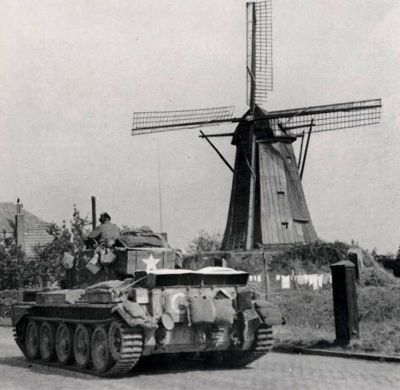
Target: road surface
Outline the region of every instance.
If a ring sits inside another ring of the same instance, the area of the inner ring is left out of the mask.
[[[200,363],[174,362],[167,367],[160,365],[150,368],[144,368],[128,377],[117,379],[106,379],[27,362],[15,344],[10,327],[0,327],[0,390],[96,390],[101,389],[114,390],[183,389],[194,390],[279,389],[299,390],[318,389],[324,390],[357,389],[372,389],[387,390],[400,389],[400,365],[395,363],[383,363],[339,358],[273,353],[269,354],[244,369],[220,370],[207,370]]]

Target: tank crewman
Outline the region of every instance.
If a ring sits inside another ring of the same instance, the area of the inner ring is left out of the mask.
[[[100,244],[104,244],[108,247],[111,247],[115,242],[115,240],[120,238],[120,230],[117,225],[111,223],[111,217],[107,212],[103,212],[100,216],[99,220],[101,225],[88,234],[86,241],[96,240]]]

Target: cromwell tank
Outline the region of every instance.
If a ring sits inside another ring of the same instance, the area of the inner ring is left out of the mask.
[[[247,365],[270,351],[273,345],[272,326],[282,324],[282,318],[278,310],[269,302],[255,298],[253,290],[248,286],[248,273],[223,267],[207,267],[199,270],[175,269],[175,253],[159,235],[151,234],[144,239],[140,234],[135,234],[124,242],[120,242],[108,253],[103,252],[92,257],[94,251],[73,260],[70,266],[67,287],[74,284],[75,288],[26,293],[23,301],[12,307],[12,319],[15,341],[28,360],[48,363],[105,377],[121,376],[131,371],[142,357],[170,354],[186,354],[191,357],[202,358],[212,365],[238,367]],[[87,281],[82,278],[82,261],[93,271],[97,283],[87,286]]]

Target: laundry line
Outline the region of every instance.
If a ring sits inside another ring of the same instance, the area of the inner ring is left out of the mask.
[[[321,288],[326,284],[332,284],[332,275],[328,273],[324,273],[320,274],[308,274],[290,275],[286,275],[276,274],[276,281],[281,281],[281,289],[290,289],[296,286],[312,286],[313,290],[317,290]]]

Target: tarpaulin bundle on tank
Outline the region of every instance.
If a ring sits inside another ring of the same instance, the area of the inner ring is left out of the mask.
[[[189,297],[190,322],[194,324],[203,323],[232,324],[233,322],[234,310],[232,304],[232,299],[213,299],[206,297]]]
[[[131,248],[136,247],[158,247],[169,248],[168,244],[162,235],[153,232],[149,227],[143,227],[139,229],[122,231],[120,239],[121,243]]]
[[[277,325],[281,325],[285,322],[281,315],[281,314],[278,308],[273,305],[272,303],[262,300],[258,300],[256,301],[255,302],[255,306],[256,310],[260,316],[263,320],[264,323],[269,326]]]
[[[103,289],[109,290],[110,289],[118,289],[132,282],[132,279],[127,279],[122,281],[118,280],[113,280],[101,282],[91,286],[87,287],[86,291],[90,290]]]
[[[121,314],[124,319],[132,326],[139,326],[148,329],[153,330],[157,328],[156,320],[149,315],[140,304],[130,301],[126,299],[123,299],[122,303],[118,304],[118,306],[113,309],[113,312],[117,312]],[[124,313],[127,313],[129,317],[125,317]]]
[[[65,289],[66,290],[58,290],[42,292],[36,292],[36,301],[41,304],[70,303],[72,304],[81,299],[84,292],[84,289],[73,289],[69,290]]]
[[[85,292],[88,300],[93,302],[97,300],[103,302],[107,301],[112,302],[121,301],[123,293],[126,289],[125,287],[132,283],[132,279],[127,279],[123,281],[117,280],[106,281],[98,283],[94,285],[87,287]]]
[[[156,319],[149,315],[143,307],[139,303],[128,300],[125,295],[120,302],[115,305],[112,310],[113,313],[119,313],[124,320],[132,327],[140,327],[148,331],[153,331],[158,328]]]
[[[253,308],[252,299],[253,293],[252,289],[248,286],[244,286],[246,287],[238,288],[237,296],[237,300],[238,310],[241,311],[247,310]]]

